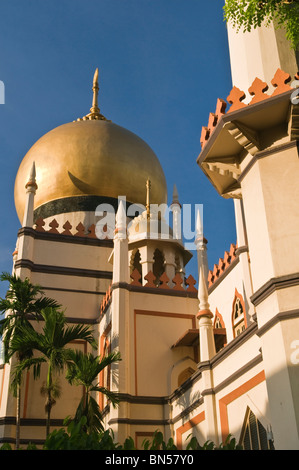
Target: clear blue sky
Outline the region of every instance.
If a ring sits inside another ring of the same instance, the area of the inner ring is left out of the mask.
[[[11,271],[12,257],[20,224],[15,213],[13,191],[16,172],[23,157],[36,140],[53,128],[87,114],[91,105],[91,85],[95,68],[99,66],[99,102],[101,111],[107,118],[139,135],[151,146],[159,158],[166,176],[170,201],[174,182],[177,186],[181,203],[204,204],[204,227],[209,249],[209,262],[211,268],[236,239],[232,200],[222,200],[195,162],[200,150],[201,127],[207,124],[210,111],[214,113],[217,97],[226,99],[232,87],[226,27],[223,21],[223,0],[88,0],[11,0],[1,4],[0,25],[0,79],[5,85],[5,104],[0,106],[1,210],[0,255],[0,271]],[[196,274],[196,262],[191,262],[187,273]],[[0,297],[5,292],[0,285]]]

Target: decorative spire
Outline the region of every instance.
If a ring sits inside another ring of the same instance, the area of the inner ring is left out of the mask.
[[[151,182],[148,178],[146,184],[146,205],[147,219],[151,218],[150,217],[150,196]]]
[[[116,214],[115,227],[115,235],[116,233],[119,238],[126,238],[126,227],[127,229],[126,222],[126,214],[125,203],[123,199],[120,199],[118,209]]]
[[[25,185],[27,196],[24,214],[23,218],[23,222],[22,226],[25,227],[31,227],[31,229],[33,225],[34,203],[34,197],[36,193],[37,187],[36,181],[36,177],[35,162],[33,162],[30,172],[29,178],[27,184]]]
[[[98,96],[99,90],[98,79],[99,73],[98,68],[96,68],[93,79],[93,88],[92,86],[93,94],[92,106],[90,109],[90,113],[85,116],[82,118],[78,118],[77,121],[88,120],[104,120],[110,122],[100,113],[100,109],[98,106]]]
[[[36,173],[35,162],[33,162],[30,172],[29,179],[25,187],[29,192],[30,189],[35,192],[37,188],[36,179]]]
[[[179,198],[177,188],[175,184],[174,184],[172,201],[171,205],[171,209],[173,214],[173,238],[179,240],[181,240],[182,236],[181,229],[181,207],[182,207],[179,201]]]
[[[196,241],[202,242],[203,240],[203,226],[200,211],[198,208],[196,219]]]
[[[97,116],[100,112],[100,110],[98,106],[98,95],[99,89],[98,80],[99,72],[97,67],[94,74],[93,83],[93,88],[92,86],[93,93],[93,97],[92,106],[90,110],[92,114],[97,114]]]
[[[173,193],[172,201],[172,205],[178,204],[181,208],[181,205],[179,201],[178,191],[176,185],[177,184],[174,184]]]
[[[126,204],[124,199],[120,198],[115,220],[115,233],[114,237],[113,260],[113,271],[112,280],[113,284],[120,282],[129,282],[130,278],[129,273],[128,250],[127,225],[126,227]]]

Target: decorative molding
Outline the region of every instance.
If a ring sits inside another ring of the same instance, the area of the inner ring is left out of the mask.
[[[248,164],[241,173],[238,179],[238,182],[241,183],[241,182],[251,169],[258,160],[269,156],[274,154],[279,155],[280,152],[297,147],[298,147],[298,142],[293,140],[292,141],[282,144],[277,145],[265,150],[260,151],[254,155],[250,162]]]
[[[252,322],[240,335],[233,339],[211,359],[210,363],[210,367],[214,368],[221,362],[226,359],[229,355],[234,353],[236,350],[253,336],[255,335],[258,328],[256,322]],[[202,371],[202,367],[207,367],[207,363],[203,365],[199,364],[198,369]]]
[[[299,273],[295,273],[291,274],[272,278],[268,281],[255,292],[250,298],[250,300],[254,306],[258,305],[262,302],[274,292],[279,289],[283,289],[299,285]]]
[[[98,270],[93,270],[87,269],[62,266],[48,265],[36,264],[30,260],[26,259],[20,259],[15,262],[15,268],[26,268],[33,272],[36,272],[50,274],[72,276],[89,277],[99,279],[112,279],[112,272],[108,271]]]
[[[149,419],[119,418],[113,418],[108,421],[108,425],[117,424],[140,425],[147,426],[163,426],[171,424],[169,419]]]
[[[259,337],[263,336],[266,333],[271,329],[277,324],[283,321],[299,318],[299,309],[295,309],[295,310],[280,312],[272,318],[261,327],[260,327],[256,333]]]
[[[75,236],[70,233],[66,232],[65,234],[59,233],[55,233],[48,231],[38,231],[33,228],[27,227],[21,227],[18,232],[18,237],[25,236],[30,236],[36,239],[41,240],[48,241],[69,243],[82,244],[86,245],[106,247],[113,248],[113,240],[107,239],[103,240],[86,236],[86,237]]]
[[[203,167],[211,172],[216,173],[222,176],[228,176],[232,178],[233,179],[237,180],[240,175],[241,171],[240,170],[236,165],[219,162],[203,162],[202,165]]]
[[[237,247],[235,253],[237,258],[240,254],[244,253],[248,253],[249,251],[248,246],[246,245],[244,245],[240,247]]]
[[[169,400],[169,398],[168,397],[158,396],[141,396],[133,395],[122,393],[118,393],[118,397],[121,402],[132,403],[130,404],[160,405],[164,405],[168,404]]]
[[[42,290],[46,290],[62,292],[66,292],[82,294],[86,294],[103,296],[107,293],[106,292],[102,291],[93,291],[85,290],[75,289],[52,287],[48,287],[42,286]]]
[[[82,324],[87,324],[94,325],[98,323],[99,322],[98,317],[94,318],[75,317],[71,317],[66,315],[66,319],[67,323]],[[28,314],[28,319],[34,321],[35,319],[32,314]],[[42,322],[45,320],[41,317],[43,316],[39,316],[39,321]]]
[[[252,129],[236,121],[232,121],[224,124],[223,126],[238,143],[242,147],[249,153],[254,156],[260,149],[260,145],[258,133]],[[238,170],[238,177],[240,174],[240,170]]]
[[[78,212],[91,212],[95,214],[96,209],[99,205],[104,204],[108,204],[114,208],[115,214],[117,211],[119,202],[117,198],[103,196],[81,195],[79,196],[71,196],[53,200],[45,203],[38,207],[34,211],[34,220],[41,218],[46,219],[63,214]],[[126,201],[127,210],[130,205],[134,205],[132,202]]]

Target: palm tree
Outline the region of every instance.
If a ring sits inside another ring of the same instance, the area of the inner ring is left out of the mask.
[[[91,395],[92,391],[104,394],[110,401],[114,407],[120,402],[116,393],[110,391],[105,387],[99,385],[97,381],[99,375],[104,369],[112,364],[121,360],[120,353],[116,352],[111,353],[104,357],[99,356],[95,356],[91,353],[85,354],[81,351],[77,350],[72,350],[69,359],[71,360],[68,364],[68,371],[66,377],[70,384],[80,385],[84,387],[84,391],[83,396],[80,402],[75,415],[74,421],[79,422],[84,415],[87,419],[85,429],[86,432],[99,432],[103,430],[102,415],[100,408],[97,402]]]
[[[9,288],[5,298],[0,298],[0,312],[5,315],[0,321],[0,338],[2,338],[4,349],[4,362],[7,363],[11,360],[12,353],[10,349],[12,338],[16,337],[19,333],[19,328],[24,326],[33,329],[30,319],[38,320],[42,309],[48,307],[54,307],[58,308],[59,304],[54,300],[45,296],[40,286],[32,284],[27,277],[25,280],[5,272],[0,275],[0,280],[9,283]],[[16,422],[16,449],[19,449],[20,433],[20,411],[21,393],[22,373],[15,374],[12,384],[13,395],[17,397]],[[27,357],[32,357],[32,353],[29,349],[23,348],[15,350],[17,362],[18,363]]]
[[[21,327],[20,330],[21,335],[14,337],[11,343],[11,351],[27,348],[38,352],[39,356],[25,358],[16,369],[16,373],[18,374],[33,367],[33,373],[36,380],[40,375],[41,366],[44,362],[47,366],[47,375],[46,380],[41,389],[41,393],[46,396],[45,408],[46,416],[46,434],[48,437],[50,430],[50,424],[51,412],[56,400],[60,395],[60,389],[57,381],[57,377],[63,370],[69,359],[71,349],[66,346],[77,340],[85,340],[94,347],[96,346],[92,331],[89,327],[82,325],[67,326],[66,322],[66,318],[63,312],[55,308],[46,308],[41,311],[41,316],[44,321],[44,325],[41,333],[26,327]]]

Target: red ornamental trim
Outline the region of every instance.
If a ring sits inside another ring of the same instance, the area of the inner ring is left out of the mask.
[[[231,105],[226,113],[228,113],[242,109],[259,102],[286,92],[292,90],[291,86],[288,84],[292,78],[289,74],[278,68],[271,82],[272,85],[275,89],[272,95],[266,93],[268,90],[268,84],[256,77],[248,90],[249,94],[253,97],[250,103],[246,104],[243,102],[246,97],[246,93],[235,86],[231,90],[227,98],[227,102]],[[206,145],[218,123],[219,123],[220,119],[226,112],[227,103],[225,101],[218,98],[215,113],[210,113],[207,126],[202,127],[202,131],[200,140],[202,148]],[[299,72],[294,77],[298,79]]]
[[[200,319],[202,317],[207,317],[212,318],[213,316],[212,312],[208,309],[203,309],[205,310],[200,310],[197,314],[197,319]]]

